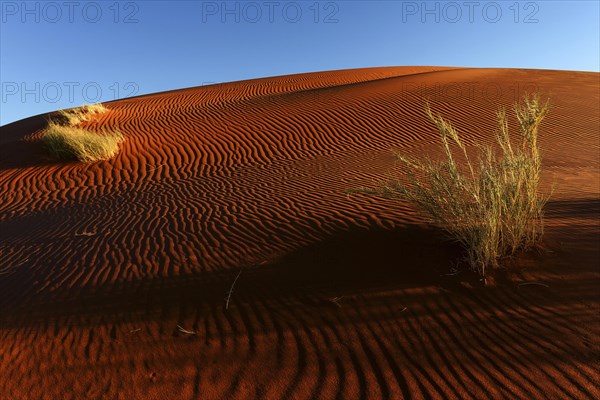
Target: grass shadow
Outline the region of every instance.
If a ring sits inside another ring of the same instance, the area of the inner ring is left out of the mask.
[[[47,157],[39,145],[27,139],[27,137],[43,129],[47,124],[47,114],[41,114],[5,125],[0,128],[0,170],[5,170],[19,168],[24,168],[54,164],[51,159]]]
[[[182,276],[107,283],[91,288],[60,288],[54,291],[44,291],[32,296],[22,282],[31,282],[30,268],[22,268],[0,280],[0,291],[9,294],[0,305],[0,318],[6,321],[15,319],[33,322],[72,314],[94,316],[116,313],[133,313],[200,305],[223,308],[226,296],[240,268],[244,268],[234,290],[234,298],[252,301],[283,301],[287,298],[333,296],[342,293],[357,293],[391,287],[415,287],[434,284],[440,280],[440,275],[448,271],[452,261],[460,256],[462,251],[456,244],[446,241],[440,231],[417,226],[406,226],[394,230],[354,228],[336,233],[327,238],[292,252],[269,264],[259,265],[240,265],[237,269],[190,274]]]

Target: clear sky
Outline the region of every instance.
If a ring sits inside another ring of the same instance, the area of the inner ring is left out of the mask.
[[[1,100],[0,125],[48,111],[154,92],[259,77],[305,72],[363,67],[412,65],[531,68],[600,71],[600,13],[598,1],[302,1],[102,1],[9,1],[1,0],[0,62]]]

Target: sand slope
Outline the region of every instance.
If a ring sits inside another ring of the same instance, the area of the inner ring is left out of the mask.
[[[397,67],[326,72],[261,79],[160,93],[107,103],[109,112],[86,124],[91,129],[120,129],[128,139],[119,155],[110,161],[87,165],[49,161],[33,142],[44,126],[46,116],[33,117],[0,128],[0,399],[162,398],[291,399],[378,398],[600,398],[598,298],[600,247],[600,74],[594,73],[530,70]],[[461,251],[426,224],[409,203],[343,193],[347,189],[375,183],[393,171],[392,147],[414,154],[437,154],[437,134],[422,115],[425,98],[464,133],[468,144],[492,140],[497,107],[509,107],[527,90],[551,95],[552,111],[542,127],[540,142],[544,157],[544,189],[556,186],[548,208],[545,250],[520,257],[493,287],[479,288],[467,275],[446,276]],[[224,299],[241,268],[228,309]]]

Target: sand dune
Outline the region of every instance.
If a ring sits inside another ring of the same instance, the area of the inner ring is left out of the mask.
[[[166,92],[105,103],[110,111],[84,124],[90,129],[119,129],[127,140],[115,159],[92,164],[60,163],[47,159],[35,143],[48,116],[36,116],[0,128],[0,395],[1,399],[164,398],[284,399],[385,398],[600,398],[600,360],[598,304],[600,245],[600,82],[598,73],[559,71],[420,67],[393,67],[325,72],[260,79]],[[447,241],[407,203],[345,193],[346,189],[373,184],[394,170],[392,147],[414,154],[437,154],[437,133],[423,115],[425,98],[464,133],[468,145],[493,140],[496,109],[511,106],[524,92],[535,90],[551,97],[552,109],[541,130],[540,145],[544,158],[544,190],[555,187],[547,212],[547,232],[543,251],[522,255],[492,286],[483,288],[466,275],[447,275],[461,250]],[[241,268],[227,310],[225,298]]]

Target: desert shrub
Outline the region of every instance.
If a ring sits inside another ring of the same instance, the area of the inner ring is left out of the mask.
[[[497,268],[502,258],[512,255],[518,250],[529,248],[541,239],[543,232],[543,209],[548,197],[538,194],[542,165],[537,142],[539,126],[549,110],[549,101],[542,102],[537,94],[536,96],[525,96],[522,102],[515,104],[514,109],[519,129],[518,143],[511,142],[506,114],[503,109],[497,113],[499,128],[495,136],[500,151],[494,151],[494,147],[480,145],[477,162],[473,162],[456,129],[438,113],[434,114],[427,103],[426,115],[440,133],[444,157],[442,161],[435,161],[428,157],[418,159],[398,152],[394,154],[409,178],[403,181],[395,180],[384,183],[374,190],[361,190],[391,198],[404,198],[412,202],[466,249],[466,260],[472,269],[484,277],[488,268]]]

